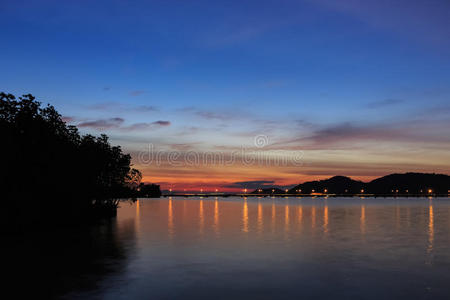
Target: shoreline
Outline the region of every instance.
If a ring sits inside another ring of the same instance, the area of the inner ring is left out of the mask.
[[[242,198],[251,197],[256,197],[260,198],[265,197],[297,197],[313,197],[311,198],[320,197],[343,197],[376,198],[400,198],[398,197],[407,198],[449,198],[450,194],[317,194],[319,193],[311,194],[240,194],[236,193],[224,194],[217,194],[211,193],[213,194],[165,194],[160,197],[183,197],[187,198],[192,197],[244,197]]]

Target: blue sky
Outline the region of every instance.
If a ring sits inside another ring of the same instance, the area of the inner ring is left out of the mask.
[[[44,102],[51,102],[72,124],[79,125],[83,132],[106,133],[134,157],[148,181],[155,181],[168,186],[226,186],[231,182],[273,180],[282,185],[341,173],[364,179],[390,172],[416,170],[450,172],[450,164],[445,150],[449,141],[447,128],[450,122],[450,3],[446,1],[356,1],[306,0],[302,1],[1,1],[0,6],[0,65],[3,71],[0,75],[1,90],[15,94],[32,93]],[[257,134],[267,136],[272,150],[304,151],[304,166],[295,168],[241,167],[220,171],[221,168],[200,168],[142,165],[137,159],[138,153],[150,143],[163,149],[181,149],[230,151],[243,146],[250,147]],[[202,181],[205,176],[212,178],[212,184]]]

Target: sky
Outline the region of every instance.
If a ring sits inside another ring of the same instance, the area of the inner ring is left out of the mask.
[[[355,0],[241,1],[10,1],[0,0],[0,90],[18,95],[31,93],[42,102],[54,105],[68,124],[77,125],[82,133],[107,134],[113,145],[120,145],[124,151],[132,155],[134,166],[142,171],[144,181],[161,184],[161,188],[174,190],[233,191],[268,186],[288,186],[306,181],[342,175],[366,181],[395,172],[430,172],[450,174],[450,2],[446,0],[359,1]]]

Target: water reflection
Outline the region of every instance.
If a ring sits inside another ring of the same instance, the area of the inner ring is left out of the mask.
[[[137,202],[133,208],[129,203],[125,203],[122,210],[124,215],[108,220],[104,220],[98,224],[84,227],[71,227],[31,232],[9,239],[3,235],[2,244],[3,253],[7,259],[2,262],[2,272],[8,276],[6,283],[3,290],[4,295],[8,294],[8,288],[14,289],[8,298],[15,299],[57,299],[61,298],[74,299],[95,298],[98,291],[104,291],[109,277],[124,276],[130,258],[136,250],[136,228],[139,228],[139,219],[142,206]]]
[[[287,233],[289,230],[290,221],[289,218],[289,206],[287,203],[285,206],[285,232]]]
[[[261,234],[263,229],[263,211],[261,202],[258,202],[258,208],[257,225],[257,230],[259,234]]]
[[[275,203],[273,202],[272,201],[271,214],[271,225],[272,233],[274,233],[275,229],[276,213]]]
[[[316,224],[316,208],[314,205],[311,209],[311,220],[312,228],[314,231]]]
[[[217,197],[216,196],[214,203],[214,225],[213,223],[215,234],[218,235],[219,235],[219,202]]]
[[[204,232],[204,217],[203,204],[203,200],[200,200],[199,203],[199,235],[202,236]]]
[[[366,209],[365,205],[361,205],[361,209],[360,222],[360,230],[362,235],[366,234],[365,233],[366,227],[366,215],[365,211]]]
[[[82,238],[67,234],[62,236],[75,246],[53,259],[56,265],[48,267],[61,277],[54,279],[60,287],[74,284],[64,292],[68,298],[90,299],[210,299],[212,295],[220,299],[291,299],[299,297],[325,299],[372,299],[387,298],[392,299],[445,298],[448,293],[450,254],[450,237],[449,233],[450,201],[421,199],[374,199],[304,198],[300,199],[268,198],[225,198],[183,199],[174,197],[165,199],[141,199],[134,204],[123,204],[116,220]],[[26,252],[44,241],[37,236],[32,244],[21,245],[20,257],[13,262],[23,264],[19,270],[27,283],[33,276],[39,278],[40,272],[47,264],[48,260],[66,246],[54,244],[61,236],[56,236],[49,251],[40,250],[35,254]],[[83,289],[77,282],[87,277],[92,284]],[[81,263],[76,257],[84,258]],[[78,271],[65,272],[69,269]]]
[[[301,223],[302,221],[303,213],[303,209],[301,205],[298,207],[298,222]]]
[[[173,238],[174,233],[173,212],[173,206],[172,208],[173,202],[172,197],[170,197],[168,201],[168,230],[169,238]]]
[[[399,231],[400,230],[400,226],[401,222],[400,224],[401,219],[400,212],[400,207],[397,203],[395,211],[396,215],[395,214],[396,226],[396,231]]]
[[[242,231],[248,233],[249,229],[248,228],[248,207],[247,200],[245,197],[243,207],[242,224],[243,224]]]
[[[427,260],[427,264],[432,264],[433,262],[433,253],[434,233],[434,217],[433,206],[431,200],[430,201],[428,211],[428,242],[427,253],[428,255]]]
[[[328,206],[329,205],[325,204],[324,209],[324,220],[323,229],[325,234],[328,233],[328,221],[329,223],[328,214]]]
[[[139,233],[140,219],[140,202],[138,199],[135,204],[136,209],[135,212],[135,230],[137,234]]]

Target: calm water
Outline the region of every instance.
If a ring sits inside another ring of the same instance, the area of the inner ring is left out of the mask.
[[[72,273],[64,271],[75,266],[67,266],[62,262],[58,284],[63,286],[60,291],[66,298],[93,299],[268,299],[316,298],[399,299],[450,299],[450,199],[425,199],[295,198],[218,198],[190,199],[176,198],[142,199],[135,203],[123,203],[114,222],[106,225],[91,234],[90,246],[99,254],[88,260],[88,264]]]

